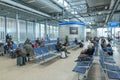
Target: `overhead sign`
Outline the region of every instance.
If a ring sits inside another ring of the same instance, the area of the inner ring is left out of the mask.
[[[85,23],[81,22],[76,22],[73,21],[69,22],[59,22],[59,25],[69,25],[74,24],[81,25],[85,26]]]
[[[119,22],[110,22],[109,21],[108,26],[112,28],[117,27],[119,27]]]

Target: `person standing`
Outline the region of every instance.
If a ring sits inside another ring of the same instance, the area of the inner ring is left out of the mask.
[[[10,38],[9,34],[7,34],[6,37],[6,41],[7,43]]]

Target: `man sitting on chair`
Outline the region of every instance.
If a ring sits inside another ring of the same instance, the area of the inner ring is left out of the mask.
[[[94,50],[94,46],[91,45],[93,44],[89,44],[88,47],[88,49],[86,49],[82,50],[80,55],[79,55],[77,60],[74,61],[79,61],[83,60],[90,59],[93,54],[95,49]]]

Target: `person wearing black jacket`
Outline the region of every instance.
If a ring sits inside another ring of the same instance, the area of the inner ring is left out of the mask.
[[[80,55],[79,55],[77,60],[74,61],[77,61],[86,60],[90,60],[90,59],[93,54],[95,50],[94,45],[93,47],[90,43],[90,45],[88,45],[88,49],[86,49],[82,50]]]
[[[66,48],[65,49],[65,45],[64,47],[60,42],[61,41],[57,41],[56,48],[58,52],[63,51],[66,53],[70,54],[70,52],[68,52]]]

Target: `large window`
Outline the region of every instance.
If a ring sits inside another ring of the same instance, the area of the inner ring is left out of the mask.
[[[59,27],[55,27],[55,38],[58,38],[59,36]]]
[[[33,30],[34,26],[33,28],[33,22],[27,22],[27,37],[32,40],[34,40],[34,28]]]
[[[36,38],[40,38],[40,27],[39,23],[36,23],[36,31],[35,29],[36,34]]]
[[[45,25],[43,24],[41,24],[41,38],[45,38]]]
[[[58,27],[51,25],[47,25],[46,31],[47,29],[47,34],[50,40],[54,40],[57,39],[58,35]]]
[[[4,17],[0,17],[0,40],[5,40],[5,18]]]
[[[16,20],[11,18],[7,18],[7,32],[10,36],[11,34],[11,36],[13,40],[13,41],[17,41],[17,35],[16,24]]]
[[[53,39],[56,39],[55,34],[56,34],[55,31],[56,27],[54,25],[53,27]]]
[[[20,36],[20,41],[25,41],[27,37],[26,34],[26,21],[20,20],[19,21],[19,26],[20,34],[19,32]]]
[[[97,36],[99,37],[104,36],[102,37],[107,37],[108,35],[108,28],[98,28],[97,31]]]
[[[46,27],[47,31],[47,35],[49,36],[50,32],[50,25],[47,25],[47,29]]]
[[[120,28],[112,28],[112,36],[115,37],[116,37],[120,36],[119,33],[120,35]]]
[[[53,39],[53,34],[54,34],[53,30],[53,26],[51,24],[50,26],[50,36],[49,34],[50,39]]]

